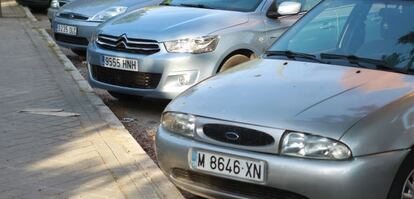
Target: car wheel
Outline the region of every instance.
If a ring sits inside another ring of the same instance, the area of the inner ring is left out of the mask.
[[[77,55],[82,57],[86,57],[86,52],[87,54],[86,50],[72,49],[70,50]]]
[[[221,66],[218,72],[223,72],[239,64],[246,62],[250,60],[250,57],[241,54],[237,54],[232,56],[227,59],[226,60]]]
[[[142,98],[142,97],[131,95],[121,93],[110,91],[108,91],[109,94],[120,101],[127,101],[138,100]]]
[[[406,158],[399,169],[392,185],[390,191],[388,195],[388,199],[413,199],[414,197],[414,153],[410,153]]]

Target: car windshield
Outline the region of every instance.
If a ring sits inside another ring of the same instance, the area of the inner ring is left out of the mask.
[[[270,49],[268,54],[268,58],[273,58],[294,59],[306,61],[312,61],[356,67],[360,67],[404,73],[410,74],[414,74],[413,61],[414,63],[414,22],[414,2],[405,0],[325,0],[306,15],[294,26],[281,37]]]
[[[262,1],[263,0],[164,0],[164,2],[160,4],[162,5],[179,6],[192,7],[205,8],[212,9],[227,10],[234,11],[247,12],[251,12],[255,11],[258,6]]]

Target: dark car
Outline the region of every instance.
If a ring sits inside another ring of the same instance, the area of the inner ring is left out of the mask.
[[[49,7],[51,0],[17,0],[17,2],[23,6],[26,6],[32,8],[43,9],[47,9]]]

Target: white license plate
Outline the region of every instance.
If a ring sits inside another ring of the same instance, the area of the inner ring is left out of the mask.
[[[193,150],[192,154],[191,167],[194,169],[225,176],[234,177],[245,180],[249,181],[260,182],[260,183],[264,182],[265,172],[265,162],[263,161],[233,156],[225,155],[217,153]]]
[[[120,58],[116,57],[104,56],[104,67],[123,70],[133,71],[137,72],[138,70],[138,60],[132,59]]]
[[[77,27],[73,26],[58,24],[57,23],[56,31],[57,33],[61,33],[71,35],[77,35]]]

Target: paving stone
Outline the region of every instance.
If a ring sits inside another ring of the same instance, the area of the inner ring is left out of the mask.
[[[122,134],[128,134],[117,119],[113,119],[113,113],[93,93],[88,83],[76,72],[69,73],[49,47],[40,32],[32,28],[37,26],[26,18],[5,18],[0,20],[0,71],[0,148],[0,199],[17,198],[31,199],[44,198],[109,198],[113,199],[124,198],[182,198],[176,187],[175,189],[165,176],[163,181],[171,186],[161,186],[157,180],[152,178],[147,173],[151,172],[162,173],[155,165],[149,170],[138,161],[135,155],[130,155],[130,151],[137,150],[139,154],[144,154],[142,149],[131,136],[118,136]],[[34,108],[49,109],[63,109],[64,111],[78,113],[80,117],[61,117],[20,113],[21,110]],[[4,9],[6,14],[23,15],[23,9],[18,6],[9,6]],[[152,160],[148,157],[140,156],[145,166]],[[119,126],[119,129],[114,129],[110,126]]]

